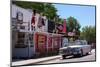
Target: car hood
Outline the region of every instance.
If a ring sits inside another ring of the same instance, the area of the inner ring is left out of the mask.
[[[80,48],[78,47],[82,48],[80,47],[90,46],[88,45],[71,45],[73,46],[69,46],[60,48],[60,50],[71,48]]]
[[[69,46],[65,47],[60,48],[60,50],[62,50],[70,48]]]
[[[81,47],[90,46],[88,45],[73,45],[68,47],[72,48],[76,48]]]

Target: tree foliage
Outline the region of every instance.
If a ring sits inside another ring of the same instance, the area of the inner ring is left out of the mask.
[[[67,18],[67,32],[71,32],[75,31],[76,35],[79,35],[80,33],[80,27],[81,27],[79,23],[76,18],[69,16],[71,17]]]
[[[96,41],[96,30],[95,26],[86,26],[82,28],[82,31],[80,37],[82,39],[84,39],[88,41],[88,43],[95,43]]]
[[[22,7],[23,8],[29,9],[36,10],[42,13],[50,19],[53,19],[56,15],[57,17],[57,12],[56,14],[57,10],[54,6],[55,5],[53,5],[50,3],[42,3],[36,2],[32,2],[18,1],[12,1],[12,3],[17,5],[18,6]]]

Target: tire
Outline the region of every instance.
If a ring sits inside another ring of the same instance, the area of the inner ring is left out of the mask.
[[[62,59],[65,59],[66,57],[66,55],[62,55]]]
[[[87,52],[86,55],[89,55],[89,52]]]

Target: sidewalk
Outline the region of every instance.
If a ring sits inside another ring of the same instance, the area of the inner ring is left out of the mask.
[[[24,60],[13,62],[12,61],[12,66],[13,66],[23,65],[34,64],[42,62],[51,60],[60,58],[62,56],[58,55],[56,56],[46,57],[42,58],[32,59]]]

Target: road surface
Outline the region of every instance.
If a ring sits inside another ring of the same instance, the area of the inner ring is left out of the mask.
[[[77,57],[69,56],[65,58],[67,59],[62,59],[62,57],[59,57],[61,58],[51,60],[38,63],[36,64],[46,64],[59,63],[66,63],[73,62],[77,62],[90,61],[95,61],[96,60],[95,55],[95,50],[92,50],[90,54],[88,55],[86,55],[82,57]]]

